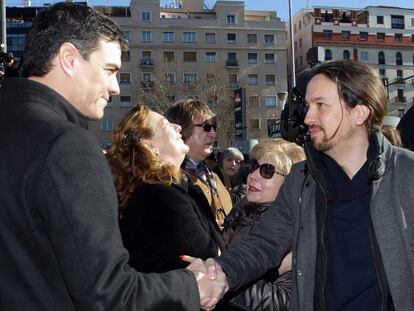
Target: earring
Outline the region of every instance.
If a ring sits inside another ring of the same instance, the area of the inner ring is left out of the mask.
[[[159,149],[157,147],[153,147],[153,150],[157,157],[158,155],[159,157]]]

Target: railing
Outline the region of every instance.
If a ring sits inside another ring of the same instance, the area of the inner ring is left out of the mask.
[[[226,65],[229,67],[237,67],[239,64],[237,59],[229,59],[226,61]]]
[[[395,84],[405,84],[406,83],[404,79],[405,78],[399,77],[401,78],[395,78],[394,80]]]
[[[141,81],[141,86],[144,88],[152,88],[154,83],[153,81]]]
[[[240,84],[237,82],[229,82],[228,87],[232,89],[236,89],[240,88]]]
[[[140,61],[140,66],[153,66],[154,64],[154,62],[152,58],[142,58]]]

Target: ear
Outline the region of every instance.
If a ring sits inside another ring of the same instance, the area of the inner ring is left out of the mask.
[[[145,139],[143,141],[147,147],[153,151],[158,157],[159,155],[159,149],[151,140]]]
[[[61,46],[59,50],[58,57],[58,61],[61,68],[65,74],[71,77],[73,77],[75,72],[75,67],[77,58],[81,56],[78,50],[72,43],[66,42],[61,45]]]
[[[354,107],[355,112],[355,116],[356,124],[359,125],[363,125],[369,117],[371,113],[371,111],[369,107],[365,105],[359,104]]]

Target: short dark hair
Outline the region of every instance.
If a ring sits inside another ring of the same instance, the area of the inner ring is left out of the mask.
[[[23,54],[22,75],[25,77],[35,76],[40,77],[46,75],[52,68],[52,60],[57,54],[62,44],[69,42],[73,44],[79,51],[83,58],[87,60],[92,52],[98,47],[100,40],[105,40],[109,42],[118,42],[120,46],[121,50],[127,50],[128,44],[120,27],[108,18],[87,5],[65,2],[61,2],[44,9],[39,12],[26,39],[26,45]]]
[[[381,126],[384,117],[387,111],[387,95],[384,85],[377,72],[371,66],[352,60],[339,60],[330,62],[323,63],[313,68],[313,75],[321,74],[337,84],[338,92],[341,99],[345,102],[348,107],[352,108],[358,105],[366,105],[370,110],[370,115],[366,123],[369,133],[374,129],[379,130]]]
[[[194,124],[199,117],[204,115],[209,116],[214,120],[214,114],[208,106],[207,104],[199,100],[191,99],[187,99],[185,100],[179,101],[169,108],[167,110],[164,115],[167,118],[169,122],[174,123],[180,125],[182,129],[181,132],[184,142],[191,136]],[[215,122],[215,120],[212,121]]]

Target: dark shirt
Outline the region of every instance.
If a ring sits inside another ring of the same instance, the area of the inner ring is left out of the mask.
[[[326,155],[324,161],[327,174],[327,191],[328,207],[325,234],[325,240],[327,252],[327,275],[325,291],[326,310],[330,311],[339,310],[344,311],[367,310],[372,311],[381,310],[381,294],[374,262],[370,232],[370,225],[371,221],[369,208],[371,191],[368,183],[369,169],[369,160],[364,164],[354,177],[350,179],[339,165]]]

